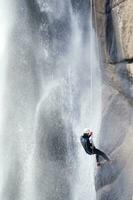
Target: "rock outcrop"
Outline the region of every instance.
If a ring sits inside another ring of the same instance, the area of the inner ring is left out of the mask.
[[[97,193],[97,200],[131,200],[133,196],[133,175],[132,171],[133,163],[133,136],[132,132],[133,126],[133,22],[133,4],[132,0],[94,0],[93,3],[95,28],[96,28],[100,44],[102,61],[104,62],[101,68],[103,80],[103,112],[99,146],[105,151],[109,154],[113,161],[111,165],[109,164],[104,164],[102,168],[97,170],[95,181]]]

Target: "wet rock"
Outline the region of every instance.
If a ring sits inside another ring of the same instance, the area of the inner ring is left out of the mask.
[[[133,139],[132,133],[133,125],[133,82],[132,76],[133,48],[133,27],[132,23],[133,13],[133,6],[131,0],[108,0],[106,1],[95,1],[94,5],[96,12],[95,28],[97,26],[97,33],[99,38],[101,49],[101,54],[103,62],[103,66],[101,66],[102,75],[103,79],[103,112],[99,143],[101,149],[109,154],[113,161],[110,166],[107,162],[99,169],[97,171],[95,179],[95,184],[97,192],[97,200],[127,200],[132,199],[133,193],[133,177],[132,173],[133,159],[132,153],[133,149],[132,139]]]

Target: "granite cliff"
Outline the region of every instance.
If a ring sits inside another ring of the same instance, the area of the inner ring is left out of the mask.
[[[133,175],[132,171],[133,165],[133,99],[133,4],[132,0],[93,0],[94,20],[95,28],[97,32],[100,44],[100,50],[101,54],[102,62],[103,63],[101,67],[103,82],[103,112],[99,144],[102,150],[106,151],[109,154],[113,161],[111,165],[106,164],[101,168],[97,170],[95,180],[95,185],[97,193],[97,200],[131,200],[133,197]]]

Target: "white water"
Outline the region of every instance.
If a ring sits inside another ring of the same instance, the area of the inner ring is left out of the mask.
[[[12,23],[12,17],[10,21],[9,19],[8,21],[8,16],[10,16],[11,18],[10,8],[10,4],[6,1],[0,0],[0,108],[1,112],[0,119],[0,134],[2,134],[2,125],[3,117],[2,113],[4,113],[4,110],[3,105],[5,89],[6,85],[5,81],[6,75],[7,61],[8,57],[7,52],[7,45],[9,36]]]
[[[77,137],[80,137],[80,135],[86,126],[87,127],[94,132],[94,139],[95,143],[97,143],[98,135],[99,129],[100,131],[101,115],[101,84],[100,65],[100,61],[97,37],[92,24],[92,8],[90,11],[90,17],[88,27],[89,25],[90,31],[90,35],[88,35],[88,43],[86,46],[86,52],[89,52],[86,56],[89,72],[88,70],[90,77],[89,81],[89,86],[82,98],[80,103],[81,105],[81,110],[80,122],[74,126],[75,133]],[[94,179],[95,163],[95,157],[93,156],[88,156],[81,147],[81,146],[79,142],[78,154],[79,158],[79,162],[78,177],[76,181],[75,188],[75,200],[82,200],[87,199],[94,200],[96,199],[95,186]],[[92,1],[91,3],[91,9],[92,7]]]
[[[95,158],[87,155],[84,151],[79,141],[80,136],[84,128],[88,127],[98,134],[100,126],[101,108],[101,82],[97,39],[92,25],[91,10],[74,10],[70,1],[56,0],[52,1],[48,1],[37,0],[40,10],[40,14],[45,12],[48,22],[48,27],[46,21],[40,23],[37,37],[34,39],[30,29],[30,22],[28,20],[28,9],[25,3],[18,3],[17,6],[22,6],[22,17],[24,12],[24,17],[19,19],[14,30],[17,29],[17,40],[21,46],[20,51],[16,45],[16,52],[13,63],[16,71],[13,75],[15,88],[10,89],[14,95],[11,102],[8,100],[12,109],[8,114],[15,112],[16,116],[12,120],[16,124],[10,127],[13,139],[7,142],[14,150],[9,153],[10,159],[5,161],[0,157],[3,169],[8,162],[9,164],[8,169],[2,175],[0,185],[1,191],[0,195],[6,199],[3,200],[49,200],[53,199],[64,200],[82,200],[86,199],[95,200],[94,176]],[[5,88],[9,88],[9,82],[5,83],[5,77],[7,72],[5,60],[7,60],[6,53],[7,49],[6,44],[3,44],[3,50],[0,51],[0,64],[5,67],[0,69],[2,82],[0,87],[1,91],[0,104],[1,111],[3,108],[3,97]],[[4,35],[5,39],[0,41],[8,41],[8,33],[10,36],[10,30],[2,26],[1,39]],[[1,0],[0,4],[8,10],[12,7],[7,6],[6,2]],[[4,110],[0,120],[0,130],[2,130],[2,121],[4,118]],[[2,14],[0,17],[0,21],[4,19],[8,19],[8,15]],[[58,147],[63,141],[65,152]],[[16,164],[16,159],[19,164],[17,167],[18,173],[16,176],[15,172]],[[6,185],[9,189],[2,191],[2,185]],[[39,94],[34,96],[32,92],[39,90]],[[21,102],[14,106],[14,102],[17,99]],[[10,174],[8,180],[6,178],[6,173]],[[9,25],[10,20],[7,20],[5,24]],[[55,140],[54,147],[50,145]],[[14,178],[18,184],[17,187],[14,182]],[[38,87],[36,86],[37,80],[39,80]],[[59,136],[65,139],[60,141]],[[53,150],[58,155],[53,155]],[[33,67],[36,68],[33,74]],[[15,153],[15,158],[11,156]],[[59,143],[55,144],[58,139]],[[1,152],[3,151],[1,144]],[[10,169],[10,165],[14,166]],[[33,100],[37,97],[38,100]],[[9,187],[14,184],[14,187]],[[72,141],[74,137],[74,144]]]
[[[6,78],[8,59],[8,53],[7,48],[8,50],[8,45],[9,37],[12,25],[13,17],[11,14],[10,10],[11,6],[11,2],[9,2],[5,0],[0,0],[0,199],[2,199],[2,193],[5,180],[6,182],[7,176],[6,171],[7,167],[4,162],[5,162],[5,157],[4,153],[3,140],[4,137],[3,128],[5,113],[4,103],[5,99],[6,91]]]

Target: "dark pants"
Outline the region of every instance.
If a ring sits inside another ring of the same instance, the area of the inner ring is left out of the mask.
[[[110,161],[110,160],[105,153],[96,148],[94,148],[92,152],[92,154],[96,154],[96,161],[99,162],[99,156],[102,156],[105,160]]]

